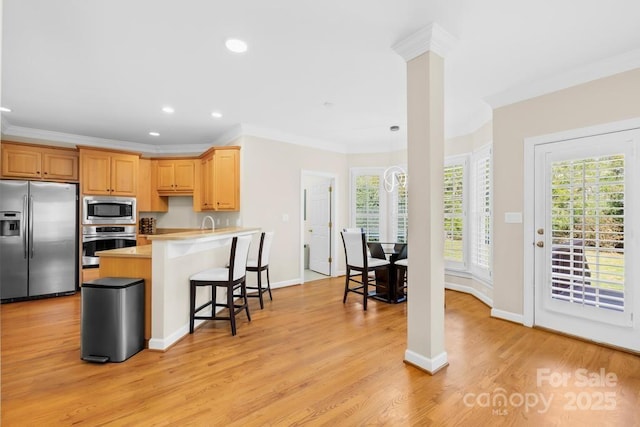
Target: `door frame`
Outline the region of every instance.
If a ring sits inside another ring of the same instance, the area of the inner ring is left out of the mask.
[[[304,251],[305,229],[305,222],[304,218],[305,210],[305,197],[304,193],[305,187],[305,178],[310,177],[318,177],[330,179],[332,188],[330,195],[330,220],[332,224],[332,228],[330,232],[330,256],[332,260],[330,264],[330,277],[337,277],[337,262],[336,253],[337,231],[336,219],[337,205],[337,189],[338,177],[335,173],[308,170],[302,169],[300,177],[300,266],[300,283],[304,285]]]
[[[534,263],[535,235],[534,212],[535,207],[534,200],[536,178],[535,173],[535,146],[551,143],[635,129],[640,129],[640,118],[619,121],[549,134],[525,138],[524,143],[524,185],[523,192],[524,196],[523,230],[523,325],[530,327],[535,325],[535,268]]]

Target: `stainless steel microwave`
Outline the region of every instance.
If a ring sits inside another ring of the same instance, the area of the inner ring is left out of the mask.
[[[83,224],[136,224],[136,199],[127,197],[103,196],[85,196],[83,199]]]

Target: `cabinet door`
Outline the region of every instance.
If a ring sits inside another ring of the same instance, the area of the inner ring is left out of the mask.
[[[238,150],[233,149],[224,149],[222,150],[216,150],[214,154],[214,202],[216,210],[229,211],[235,211],[239,210],[239,154]]]
[[[157,163],[157,182],[156,187],[159,192],[170,192],[174,191],[174,186],[175,166],[173,161],[169,161],[159,160]]]
[[[195,160],[176,160],[174,163],[174,189],[178,192],[189,193],[194,191],[195,177]]]
[[[78,181],[78,156],[74,153],[57,152],[53,151],[48,151],[43,154],[43,167],[44,173],[43,178],[70,181]]]
[[[137,192],[138,156],[132,155],[121,155],[113,155],[111,161],[111,194],[117,196],[136,196]]]
[[[201,198],[202,202],[201,207],[202,210],[214,210],[213,195],[214,186],[213,183],[214,155],[210,155],[202,160],[202,182],[201,189],[202,193]]]
[[[2,175],[6,177],[17,177],[37,179],[41,179],[41,152],[32,149],[3,145],[2,150]]]
[[[111,194],[111,159],[108,153],[98,152],[81,152],[82,184],[83,194],[103,195],[107,195]]]

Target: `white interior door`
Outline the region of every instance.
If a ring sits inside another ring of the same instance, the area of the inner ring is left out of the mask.
[[[640,145],[640,131],[632,130],[539,145],[535,149],[535,230],[534,275],[535,297],[534,324],[588,339],[634,350],[640,350],[640,324],[634,316],[639,307],[638,242],[638,233],[640,225],[637,149]]]
[[[327,275],[331,275],[331,262],[330,257],[331,239],[331,208],[330,204],[331,194],[331,178],[327,180],[313,185],[310,189],[308,196],[307,207],[310,229],[309,254],[309,268],[314,271]]]

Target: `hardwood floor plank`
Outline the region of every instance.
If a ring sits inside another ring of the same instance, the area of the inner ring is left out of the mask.
[[[47,425],[206,425],[210,426],[367,425],[411,426],[448,425],[640,425],[640,357],[490,317],[490,309],[470,295],[446,291],[446,346],[450,365],[433,377],[403,362],[406,345],[406,304],[394,305],[371,301],[365,313],[359,299],[351,297],[342,305],[343,277],[273,290],[274,301],[265,301],[265,309],[260,311],[257,300],[250,300],[252,321],[240,314],[237,337],[231,337],[228,322],[207,322],[164,353],[144,350],[123,363],[93,364],[80,360],[80,295],[0,305],[2,426]],[[591,374],[603,371],[617,375],[615,386],[576,385],[576,371],[582,369]],[[548,407],[509,404],[499,407],[491,402],[502,392],[512,399],[537,397],[551,400]],[[592,404],[606,393],[613,393],[612,410],[570,407],[571,393]],[[565,386],[555,386],[538,378],[542,369],[550,375],[572,375]]]

